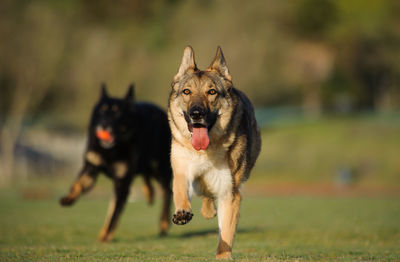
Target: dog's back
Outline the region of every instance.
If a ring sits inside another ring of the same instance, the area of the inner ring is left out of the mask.
[[[237,97],[240,101],[242,113],[241,118],[238,122],[239,124],[237,128],[239,129],[236,132],[236,136],[240,137],[242,135],[246,136],[246,141],[245,148],[241,154],[245,154],[245,163],[242,163],[243,159],[241,158],[232,159],[231,166],[238,166],[236,168],[237,168],[243,164],[245,165],[245,170],[242,177],[240,178],[240,182],[244,182],[249,178],[251,169],[253,168],[260,152],[261,148],[261,142],[260,131],[258,125],[256,121],[253,107],[250,101],[244,93],[236,88],[232,88],[233,95]],[[231,170],[235,170],[236,167],[232,167]]]
[[[146,172],[154,168],[154,163],[157,163],[161,168],[170,170],[170,160],[169,158],[170,152],[171,134],[166,113],[156,106],[148,103],[135,103],[132,117],[134,124],[134,135],[132,138],[132,150],[139,154],[138,165],[138,173]],[[169,172],[157,175],[157,179],[167,180],[171,180],[172,176],[172,171]]]

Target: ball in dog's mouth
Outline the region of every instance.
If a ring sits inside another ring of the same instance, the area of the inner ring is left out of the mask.
[[[201,150],[205,150],[207,149],[209,145],[209,141],[208,130],[207,126],[202,125],[198,124],[193,124],[195,125],[188,125],[189,130],[191,134],[191,142],[194,149],[198,151]]]
[[[96,131],[96,135],[99,140],[101,145],[105,148],[109,148],[113,146],[114,144],[114,137],[111,132],[107,131],[109,130],[101,129],[97,129]]]

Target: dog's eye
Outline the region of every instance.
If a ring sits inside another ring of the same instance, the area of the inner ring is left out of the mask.
[[[104,104],[100,107],[100,111],[99,109],[100,113],[103,113],[108,110],[108,105]]]
[[[119,110],[118,106],[114,105],[112,107],[112,111],[116,112],[120,111]]]
[[[188,89],[184,89],[183,92],[183,94],[188,95],[192,92]]]
[[[208,94],[213,95],[214,95],[218,92],[214,89],[210,89],[208,92]]]

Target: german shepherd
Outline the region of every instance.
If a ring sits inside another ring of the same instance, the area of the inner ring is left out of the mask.
[[[215,59],[205,71],[198,69],[195,62],[193,49],[189,46],[185,49],[179,70],[172,83],[172,89],[169,99],[168,116],[172,134],[171,161],[173,172],[173,194],[175,206],[175,213],[173,217],[173,222],[178,225],[184,225],[192,219],[191,200],[193,191],[202,196],[202,203],[201,214],[208,219],[213,218],[218,212],[219,242],[217,250],[217,258],[226,259],[231,259],[232,246],[238,220],[241,197],[239,190],[241,184],[247,180],[259,154],[261,145],[260,131],[256,121],[253,108],[248,98],[240,91],[234,87],[221,48],[218,47]],[[214,200],[218,200],[218,211],[215,207]]]
[[[154,192],[151,179],[156,179],[161,186],[163,194],[163,204],[160,225],[161,235],[165,235],[169,227],[170,205],[172,194],[171,188],[172,172],[170,165],[170,146],[171,136],[166,113],[154,105],[146,103],[134,103],[133,86],[129,88],[125,98],[121,99],[109,97],[104,84],[101,96],[93,111],[89,127],[88,145],[85,153],[83,166],[68,195],[60,199],[60,204],[64,206],[71,206],[79,196],[92,188],[99,173],[103,173],[113,181],[115,197],[110,203],[108,212],[104,226],[101,231],[99,240],[104,242],[112,240],[117,223],[128,197],[132,181],[137,174],[142,174],[144,181],[144,190],[148,203],[152,205]]]

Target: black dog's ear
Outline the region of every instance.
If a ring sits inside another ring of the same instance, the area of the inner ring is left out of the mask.
[[[125,96],[125,100],[132,101],[135,99],[134,94],[134,85],[132,82],[128,88],[128,90]]]
[[[107,88],[105,83],[102,83],[101,86],[101,99],[106,98],[108,97]]]

